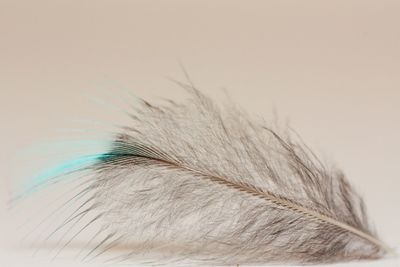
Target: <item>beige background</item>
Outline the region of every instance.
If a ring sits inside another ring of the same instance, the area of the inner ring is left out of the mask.
[[[312,147],[339,165],[365,198],[370,215],[383,239],[390,245],[398,248],[400,241],[399,187],[400,139],[400,1],[150,1],[8,1],[0,0],[0,50],[1,168],[1,199],[4,204],[9,199],[12,181],[26,167],[19,160],[18,154],[34,144],[57,136],[57,130],[76,126],[70,119],[103,119],[109,122],[119,119],[107,105],[93,105],[87,95],[96,96],[107,101],[124,100],[118,95],[127,90],[149,99],[156,97],[184,98],[184,92],[170,82],[167,78],[185,79],[178,62],[182,62],[196,84],[202,91],[220,100],[224,98],[223,87],[235,101],[252,113],[268,117],[276,110],[282,120],[288,119],[292,125]],[[3,204],[1,222],[3,252],[0,261],[2,266],[61,265],[65,262],[33,259],[31,253],[15,249],[16,224]],[[390,266],[398,266],[395,260],[383,261]],[[383,266],[381,261],[366,266]]]

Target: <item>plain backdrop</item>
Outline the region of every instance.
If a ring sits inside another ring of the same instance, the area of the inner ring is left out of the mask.
[[[223,1],[127,1],[86,0],[82,1],[42,0],[32,1],[0,1],[0,87],[1,151],[0,156],[1,188],[1,266],[76,266],[82,263],[73,260],[53,261],[35,258],[29,250],[17,248],[17,223],[10,214],[8,203],[17,174],[25,169],[25,164],[19,161],[19,154],[31,146],[57,136],[58,130],[78,126],[70,120],[79,119],[112,121],[120,119],[114,105],[107,106],[107,102],[124,101],[123,93],[127,91],[150,100],[161,96],[180,100],[185,98],[185,92],[168,80],[172,78],[185,81],[180,65],[183,64],[197,86],[205,93],[222,102],[226,94],[250,113],[269,118],[275,113],[300,133],[307,143],[325,158],[334,162],[341,168],[365,199],[370,216],[383,240],[396,249],[400,244],[400,196],[399,192],[400,184],[400,1]],[[400,266],[397,259],[366,263],[353,263],[346,266]],[[98,106],[91,102],[96,96],[106,101]],[[46,208],[46,198],[42,204]]]

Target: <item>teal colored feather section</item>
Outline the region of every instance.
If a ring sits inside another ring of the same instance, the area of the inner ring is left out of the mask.
[[[32,193],[45,186],[50,182],[55,182],[59,179],[66,179],[67,175],[79,171],[83,170],[90,167],[103,160],[108,159],[112,155],[104,154],[96,154],[92,155],[87,155],[79,157],[69,160],[65,161],[60,164],[45,170],[29,180],[24,186],[23,193],[20,197],[24,197]]]

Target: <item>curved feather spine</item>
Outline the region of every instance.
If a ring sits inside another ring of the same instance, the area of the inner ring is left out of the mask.
[[[114,151],[118,152],[111,155],[119,157],[121,156],[144,158],[157,161],[174,167],[183,169],[199,175],[208,180],[251,195],[258,198],[268,201],[276,205],[304,215],[311,220],[315,220],[332,225],[356,235],[364,239],[381,248],[391,254],[396,254],[392,249],[382,242],[374,237],[347,224],[334,219],[326,215],[303,206],[291,200],[261,189],[253,185],[236,182],[231,181],[222,177],[214,176],[184,165],[178,160],[172,158],[163,152],[143,144],[137,143],[133,146],[117,140],[115,143],[118,148]],[[271,131],[275,137],[281,140],[279,136],[275,132]]]

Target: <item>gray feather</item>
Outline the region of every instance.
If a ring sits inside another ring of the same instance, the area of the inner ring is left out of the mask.
[[[323,163],[299,139],[273,129],[261,120],[253,120],[244,112],[231,106],[221,107],[195,89],[189,88],[191,97],[187,102],[180,104],[171,101],[155,106],[145,101],[131,113],[131,122],[116,136],[111,149],[92,167],[95,171],[95,177],[93,181],[94,205],[101,216],[105,231],[115,234],[127,244],[133,242],[142,244],[139,251],[132,250],[126,257],[145,251],[162,251],[156,261],[166,259],[189,260],[207,264],[253,264],[294,263],[309,264],[380,258],[389,250],[378,238],[369,224],[362,199],[354,191],[341,171],[334,167]]]

